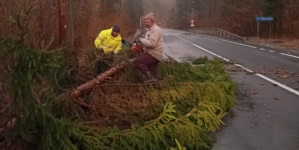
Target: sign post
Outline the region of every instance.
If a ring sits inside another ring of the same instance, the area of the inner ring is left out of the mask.
[[[257,20],[257,36],[259,39],[259,22]]]
[[[272,26],[271,28],[271,23],[274,19],[274,17],[272,16],[268,16],[266,17],[256,17],[257,25],[257,37],[259,37],[259,22],[264,21],[269,21],[270,23],[270,38],[271,40],[272,28],[271,30]]]
[[[273,21],[270,21],[270,40],[271,38],[271,30],[272,32],[271,26],[271,22]]]

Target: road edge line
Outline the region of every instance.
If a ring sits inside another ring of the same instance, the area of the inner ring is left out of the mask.
[[[263,75],[259,74],[255,74],[255,75],[260,77],[261,78],[270,82],[274,84],[276,84],[282,88],[286,90],[299,96],[299,92],[285,85],[283,85],[283,84],[269,78]]]
[[[236,66],[240,67],[248,72],[253,73],[253,71],[239,64],[233,64]]]
[[[230,61],[230,60],[221,56],[210,51],[195,44],[187,40],[176,35],[173,35],[185,41],[198,48],[213,55],[222,59],[228,62]]]
[[[273,84],[277,84],[280,87],[290,92],[299,96],[299,92],[285,85],[283,85],[283,84],[269,78],[263,75],[256,73],[255,74],[255,75]],[[172,34],[173,35],[191,44],[196,47],[205,51],[213,55],[223,59],[226,61],[230,61],[229,60],[221,56],[210,51],[195,44],[179,36]],[[249,72],[253,73],[254,72],[249,69],[239,64],[235,64],[233,65],[238,66],[242,68],[248,72]]]
[[[284,53],[279,53],[282,55],[283,55],[295,58],[299,58],[298,56],[288,54]]]
[[[258,48],[253,46],[248,45],[235,42],[234,42],[227,40],[223,39],[220,41],[223,41],[235,44],[247,47],[254,48]]]

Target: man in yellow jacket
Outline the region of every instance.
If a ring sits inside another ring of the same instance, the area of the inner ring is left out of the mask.
[[[110,55],[111,54],[117,54],[122,48],[122,44],[121,40],[122,40],[120,33],[120,26],[118,25],[114,25],[112,28],[101,31],[97,37],[94,42],[96,48],[102,51],[106,54]],[[103,72],[109,69],[113,63],[114,62],[113,57],[109,57],[105,56],[108,58],[103,58],[95,63],[96,70],[96,74],[102,73]]]
[[[101,31],[98,36],[95,40],[94,43],[96,48],[98,49],[102,49],[104,52],[105,53],[112,53],[117,54],[122,49],[122,45],[121,40],[122,38],[120,34],[120,26],[118,25],[114,25],[112,28]]]

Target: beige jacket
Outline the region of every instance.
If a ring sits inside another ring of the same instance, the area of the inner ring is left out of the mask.
[[[145,52],[147,52],[160,61],[162,60],[163,56],[163,38],[161,30],[155,23],[150,29],[147,29],[147,31],[145,35],[145,38],[140,38],[140,41],[143,45],[145,49]]]

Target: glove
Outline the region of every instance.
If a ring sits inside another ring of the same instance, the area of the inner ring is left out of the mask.
[[[136,52],[137,46],[131,46],[130,49],[131,51]]]
[[[111,54],[115,55],[119,52],[116,51],[112,51],[114,52],[111,52]]]
[[[140,38],[135,38],[134,41],[136,43],[140,42]]]
[[[101,47],[97,48],[96,47],[96,51],[99,53],[104,53],[104,52],[103,48],[99,48]]]

